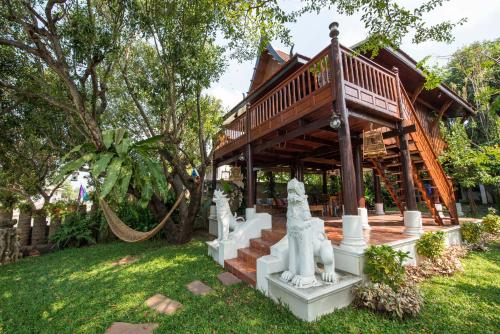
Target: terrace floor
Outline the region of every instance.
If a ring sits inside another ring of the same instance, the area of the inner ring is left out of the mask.
[[[385,215],[369,215],[369,224],[372,228],[369,230],[365,230],[364,233],[365,239],[368,245],[378,245],[405,239],[409,238],[409,235],[403,233],[404,229],[403,218],[401,214],[387,214]],[[335,244],[339,245],[343,237],[341,217],[318,216],[325,221],[325,231],[329,239]],[[451,227],[453,225],[446,225],[442,226],[436,225],[432,218],[423,216],[423,228],[425,232],[443,230]],[[273,230],[285,229],[286,219],[284,214],[272,215],[273,223]]]

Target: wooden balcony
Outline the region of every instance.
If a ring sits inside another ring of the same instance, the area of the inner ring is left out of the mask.
[[[329,117],[332,103],[335,98],[332,92],[332,76],[330,72],[330,66],[329,47],[327,47],[308,62],[293,73],[285,80],[250,105],[246,113],[236,118],[221,132],[215,153],[215,159],[219,160],[226,158],[249,142],[253,142],[272,132],[280,129],[293,122],[305,117],[317,115],[316,119]],[[401,119],[397,101],[397,78],[395,74],[364,57],[354,55],[353,51],[342,46],[341,53],[343,81],[346,95],[346,102],[350,110],[358,114],[362,113],[374,119],[385,120],[392,123]]]

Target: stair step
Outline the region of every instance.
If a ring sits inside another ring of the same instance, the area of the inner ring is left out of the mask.
[[[258,250],[263,252],[267,255],[270,254],[270,249],[274,242],[270,241],[263,240],[262,238],[256,238],[254,239],[250,239],[250,247]]]
[[[238,252],[238,258],[242,259],[249,264],[256,267],[256,262],[259,257],[266,255],[269,255],[264,252],[262,252],[254,248],[244,248],[238,249],[237,254]]]
[[[230,272],[239,278],[243,281],[253,286],[257,285],[256,284],[256,267],[251,265],[244,260],[240,258],[235,258],[233,259],[225,260],[225,268]]]
[[[286,231],[284,230],[278,230],[264,229],[263,231],[262,229],[262,234],[261,238],[266,241],[269,241],[275,243],[282,239],[286,234]]]

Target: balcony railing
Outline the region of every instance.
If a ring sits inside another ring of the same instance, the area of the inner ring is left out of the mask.
[[[331,89],[327,89],[332,81],[332,77],[330,72],[329,47],[327,47],[295,72],[288,78],[252,104],[247,111],[250,116],[250,132],[261,134],[258,128],[266,127],[267,123],[286,113],[320,91],[326,90],[332,100]],[[342,47],[341,52],[341,57],[343,68],[343,77],[347,100],[375,110],[388,116],[399,117],[399,113],[397,101],[396,75],[375,63],[361,56],[355,56],[352,50]],[[236,141],[244,141],[246,132],[246,112],[229,124],[221,133],[217,147],[218,150]]]

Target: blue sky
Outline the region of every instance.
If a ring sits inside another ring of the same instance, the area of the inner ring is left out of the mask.
[[[426,22],[437,23],[446,20],[455,21],[465,16],[468,21],[462,26],[454,30],[455,41],[450,44],[430,42],[423,43],[416,45],[411,43],[411,37],[404,40],[401,48],[417,61],[430,54],[435,61],[446,62],[446,57],[450,55],[457,49],[472,42],[500,37],[500,0],[452,0],[437,9],[432,13],[426,16]],[[366,31],[360,20],[360,15],[350,16],[340,15],[333,10],[324,10],[318,14],[310,14],[303,16],[295,23],[289,25],[294,45],[294,51],[307,56],[313,56],[329,44],[328,25],[333,21],[338,21],[340,25],[340,42],[347,46],[351,46],[366,37]],[[213,84],[207,93],[221,99],[225,108],[230,109],[240,101],[243,93],[247,92],[252,74],[255,60],[242,63],[231,60],[225,73],[218,82]],[[403,0],[399,3],[410,8],[416,7],[424,1],[416,0]],[[283,0],[282,3],[285,8],[292,8],[298,5],[298,0]],[[288,52],[290,48],[279,43],[275,42],[273,46],[284,51]]]

